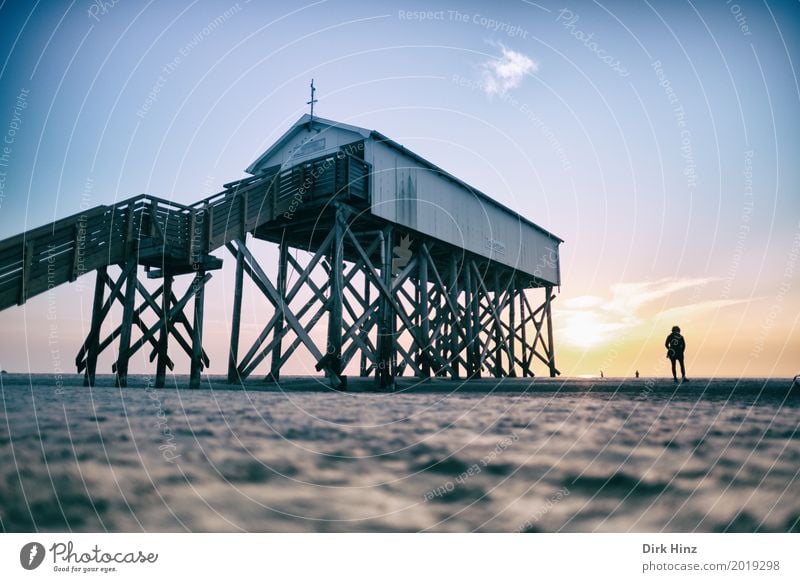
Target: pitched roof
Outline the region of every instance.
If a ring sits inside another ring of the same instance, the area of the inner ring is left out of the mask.
[[[355,133],[360,135],[365,139],[371,138],[397,150],[445,178],[454,182],[478,196],[483,200],[516,217],[522,222],[543,232],[560,242],[564,242],[564,240],[470,185],[386,136],[377,131],[314,116],[313,121],[314,127],[334,127]],[[249,173],[254,174],[259,166],[274,153],[279,150],[299,131],[308,128],[311,118],[310,114],[304,114],[264,153],[245,170]]]

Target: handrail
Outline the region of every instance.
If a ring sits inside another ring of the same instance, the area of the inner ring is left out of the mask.
[[[215,203],[230,196],[236,196],[241,192],[243,187],[249,188],[261,185],[261,182],[270,179],[274,179],[278,172],[278,166],[274,166],[257,175],[252,176],[228,183],[223,185],[225,189],[217,193],[213,194],[190,205],[190,207],[195,209],[208,206],[213,202]]]
[[[212,251],[283,214],[297,191],[307,192],[310,199],[351,193],[351,164],[356,162],[365,168],[357,174],[360,180],[369,174],[369,164],[348,152],[340,150],[285,168],[273,165],[258,174],[225,184],[225,190],[188,205],[147,194],[142,194],[80,212],[0,241],[0,311],[14,304],[22,304],[29,298],[55,286],[73,280],[84,273],[107,265],[125,262],[131,252],[138,252],[137,260],[148,265],[168,255],[173,262],[191,264]],[[366,196],[366,182],[356,190],[358,196]]]

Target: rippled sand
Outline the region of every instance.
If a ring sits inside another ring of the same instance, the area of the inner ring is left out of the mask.
[[[220,383],[202,391],[145,389],[145,379],[137,379],[138,385],[121,391],[104,378],[105,387],[83,388],[76,377],[59,393],[49,378],[6,375],[1,378],[3,406],[0,427],[0,528],[6,531],[421,531],[800,531],[800,394],[788,390],[791,381],[696,382],[675,390],[671,382],[626,384],[581,382],[506,383],[496,388],[486,380],[462,386],[475,391],[450,392],[459,385],[443,381],[400,394],[334,393],[309,381],[285,383],[286,392],[253,384],[235,391]]]

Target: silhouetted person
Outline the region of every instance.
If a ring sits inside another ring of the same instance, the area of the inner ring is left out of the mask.
[[[640,376],[640,374],[638,370],[636,370],[635,375],[636,378],[638,379]]]
[[[667,351],[667,357],[671,362],[671,366],[674,382],[678,382],[676,370],[676,361],[680,363],[681,373],[683,381],[687,381],[684,362],[684,354],[686,345],[684,337],[680,333],[680,328],[677,326],[673,326],[671,334],[666,337],[665,344]]]

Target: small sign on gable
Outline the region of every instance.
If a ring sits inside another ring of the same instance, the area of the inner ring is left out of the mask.
[[[290,152],[290,157],[298,157],[307,155],[313,153],[319,152],[325,149],[326,142],[325,138],[320,138],[308,141],[301,144]]]

